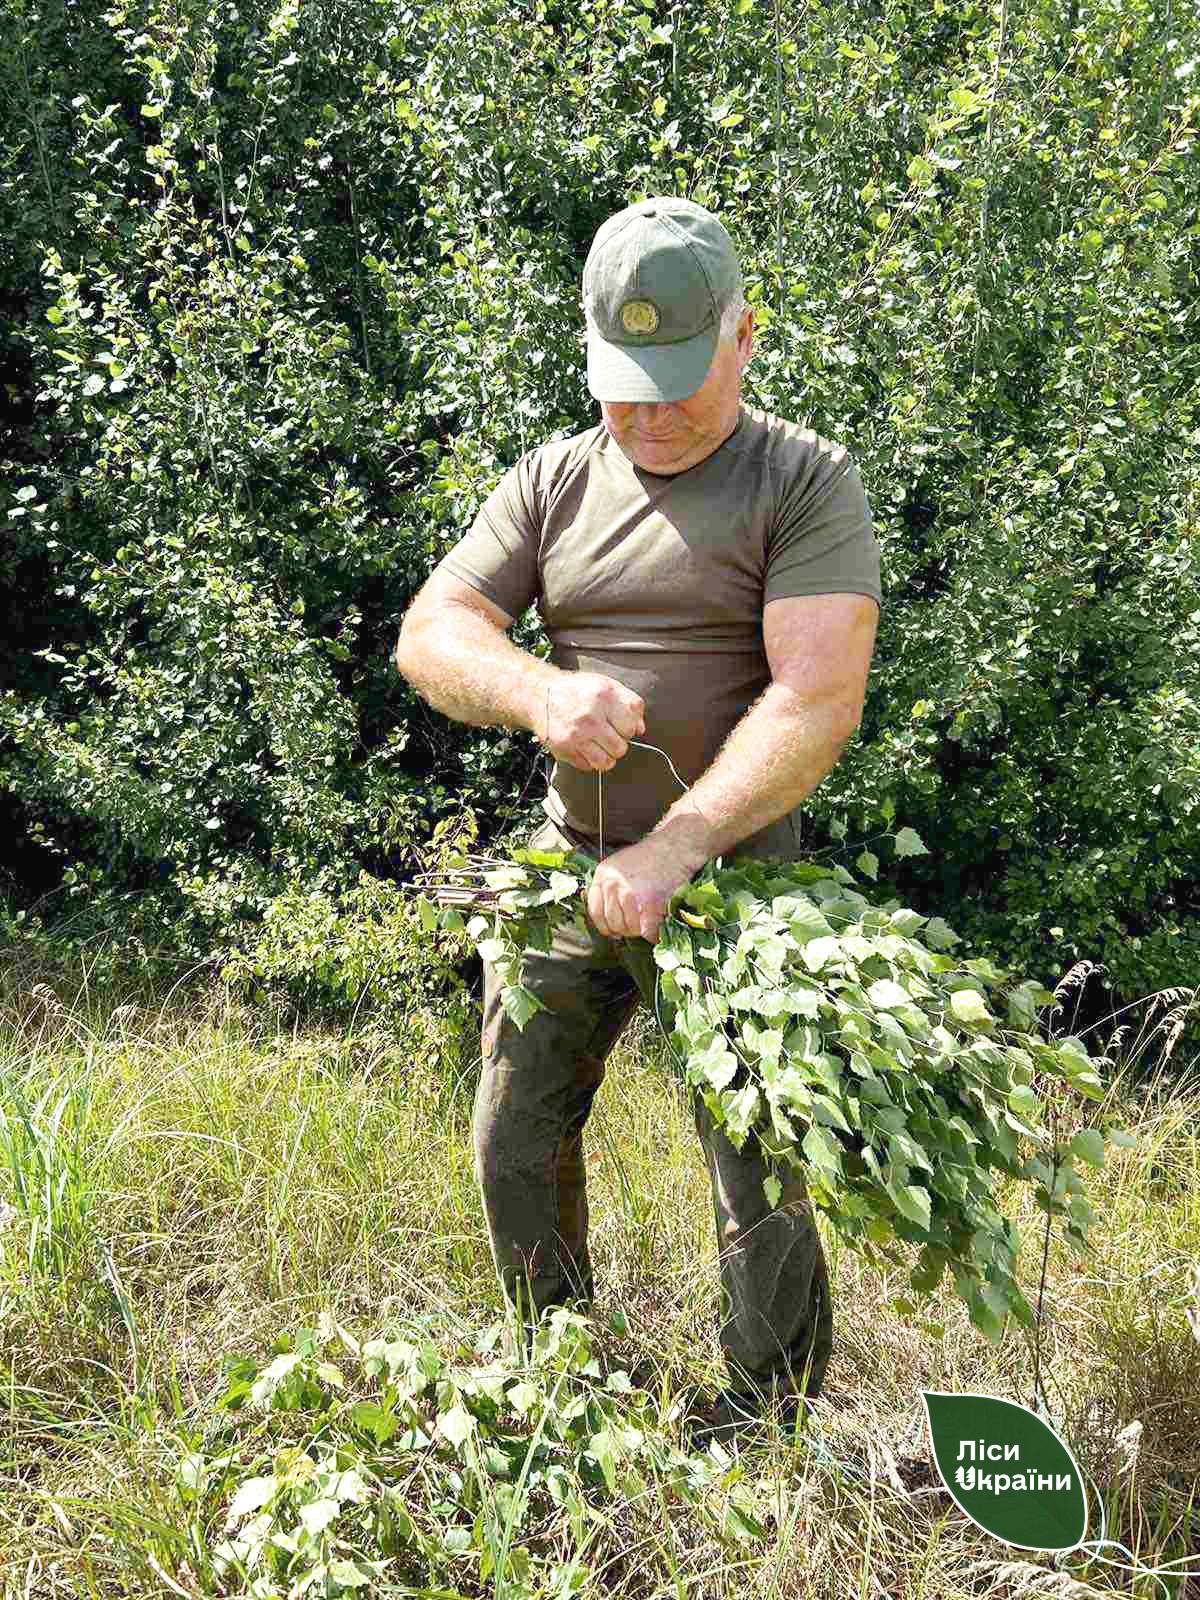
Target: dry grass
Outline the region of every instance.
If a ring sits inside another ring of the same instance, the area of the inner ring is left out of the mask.
[[[394,1312],[430,1317],[450,1337],[468,1337],[500,1313],[469,1156],[473,1076],[412,1059],[402,1037],[375,1023],[352,1032],[300,1030],[236,1004],[218,989],[171,999],[75,992],[32,979],[9,989],[0,1037],[0,1595],[168,1593],[179,1576],[156,1580],[131,1554],[148,1517],[169,1515],[170,1463],[210,1413],[225,1356],[264,1350],[275,1336],[324,1310],[366,1334]],[[889,1305],[904,1288],[830,1241],[839,1345],[819,1409],[819,1455],[780,1444],[746,1460],[749,1485],[774,1536],[733,1555],[651,1507],[628,1507],[586,1593],[687,1597],[886,1597],[890,1600],[1131,1593],[1128,1574],[1073,1559],[1070,1572],[1009,1550],[970,1525],[935,1483],[923,1434],[919,1390],[980,1390],[1029,1401],[1034,1353],[1014,1330],[998,1351],[980,1339],[955,1301],[935,1305],[940,1337]],[[1200,1085],[1179,1070],[1115,1091],[1114,1103],[1141,1140],[1092,1180],[1100,1225],[1086,1261],[1052,1249],[1042,1335],[1042,1375],[1055,1420],[1104,1494],[1111,1533],[1147,1564],[1200,1550],[1200,1278]],[[603,1353],[659,1398],[668,1429],[691,1391],[720,1381],[712,1205],[689,1111],[665,1073],[649,1018],[639,1017],[614,1054],[588,1134],[599,1319],[621,1310],[628,1332],[601,1334]],[[1033,1284],[1040,1240],[1036,1214],[1021,1216]],[[21,1198],[16,1167],[38,1179]]]

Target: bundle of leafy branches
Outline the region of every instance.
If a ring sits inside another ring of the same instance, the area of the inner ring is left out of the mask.
[[[1093,1217],[1075,1161],[1103,1165],[1106,1137],[1125,1144],[1129,1136],[1080,1124],[1086,1102],[1105,1098],[1097,1060],[1077,1037],[1048,1038],[1038,1016],[1055,998],[1038,983],[952,952],[962,942],[945,921],[863,893],[846,866],[737,859],[710,862],[672,898],[655,944],[631,940],[640,986],[667,1038],[676,1067],[739,1149],[752,1136],[771,1160],[766,1197],[777,1205],[788,1168],[802,1172],[813,1202],[851,1246],[906,1268],[917,1295],[932,1294],[948,1270],[976,1328],[998,1342],[1009,1314],[1029,1326],[1035,1315],[1017,1280],[1018,1232],[996,1197],[1003,1179],[1026,1185],[1074,1249],[1085,1250]],[[448,879],[426,880],[420,910],[426,928],[464,932],[503,978],[503,1005],[520,1029],[544,1006],[522,982],[525,953],[549,948],[555,926],[574,919],[581,926],[595,860],[586,854],[517,848],[506,861],[478,857]],[[855,864],[873,877],[878,859],[866,851]]]

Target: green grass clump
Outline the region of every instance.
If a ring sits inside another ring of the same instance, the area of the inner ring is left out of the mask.
[[[838,1343],[825,1390],[801,1441],[777,1432],[754,1454],[694,1460],[681,1426],[694,1394],[721,1381],[711,1202],[688,1108],[651,1017],[640,1016],[615,1051],[589,1127],[588,1166],[599,1296],[594,1323],[563,1319],[556,1344],[505,1355],[488,1338],[502,1316],[471,1164],[472,1073],[413,1053],[403,1027],[363,1015],[349,1032],[302,1026],[279,1010],[247,1008],[216,987],[157,997],[42,984],[28,971],[8,984],[0,1017],[0,1595],[13,1596],[285,1593],[317,1565],[309,1593],[672,1597],[971,1596],[1082,1593],[1035,1555],[1020,1559],[966,1522],[936,1488],[924,1443],[918,1389],[979,1390],[1029,1401],[1035,1360],[1032,1335],[1016,1327],[997,1349],[979,1339],[953,1296],[931,1303],[938,1330],[901,1309],[907,1275],[889,1264],[873,1267],[828,1231]],[[1085,1257],[1051,1240],[1042,1302],[1041,1381],[1054,1418],[1106,1499],[1111,1532],[1148,1564],[1183,1557],[1198,1541],[1200,1347],[1188,1324],[1192,1267],[1200,1255],[1200,1079],[1180,1066],[1173,1077],[1117,1073],[1104,1110],[1138,1131],[1138,1144],[1084,1175],[1096,1221]],[[247,1563],[228,1551],[262,1515],[298,1548]],[[1016,1186],[1003,1199],[1036,1263],[1045,1217]],[[1130,1593],[1127,1575],[1079,1560],[1072,1569],[1096,1593]]]

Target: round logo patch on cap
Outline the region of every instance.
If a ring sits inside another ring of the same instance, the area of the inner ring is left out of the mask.
[[[660,316],[658,309],[652,302],[644,299],[630,299],[621,306],[620,317],[622,325],[629,334],[644,335],[653,334],[659,326]]]

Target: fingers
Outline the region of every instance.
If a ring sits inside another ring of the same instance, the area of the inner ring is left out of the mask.
[[[594,878],[588,901],[588,912],[597,928],[604,936],[612,938],[636,937],[641,933],[644,918],[638,893],[628,881],[616,875],[599,872]]]
[[[619,734],[610,723],[598,727],[594,726],[580,733],[568,748],[574,753],[566,756],[569,762],[587,771],[610,771],[625,754],[628,748],[627,740]]]
[[[598,743],[592,740],[581,752],[587,763],[584,770],[589,771],[609,771],[615,766],[620,755],[624,753],[623,749],[615,753],[603,747]]]
[[[610,725],[625,742],[645,733],[644,702],[642,698],[618,685],[621,692],[609,713]]]
[[[615,762],[624,756],[628,748],[628,741],[644,731],[644,700],[614,680],[601,679],[602,687],[596,698],[591,719],[594,725],[588,729],[585,737],[598,746]]]
[[[593,763],[593,769],[606,770],[627,753],[629,741],[645,733],[644,699],[614,680],[607,680],[606,691],[600,698],[596,707],[598,716],[603,719],[603,724],[598,730],[590,732],[590,738],[610,759],[607,766],[597,761]]]
[[[601,674],[571,673],[555,708],[553,737],[547,727],[547,745],[555,756],[583,771],[608,771],[627,753],[629,741],[645,733],[645,701],[616,680]]]
[[[665,913],[667,898],[652,884],[629,876],[609,862],[602,862],[593,877],[587,901],[587,913],[601,934],[610,938],[630,938],[643,937],[653,944]]]
[[[626,740],[609,724],[588,735],[593,746],[609,759],[610,764],[614,764],[624,756],[628,747]]]

